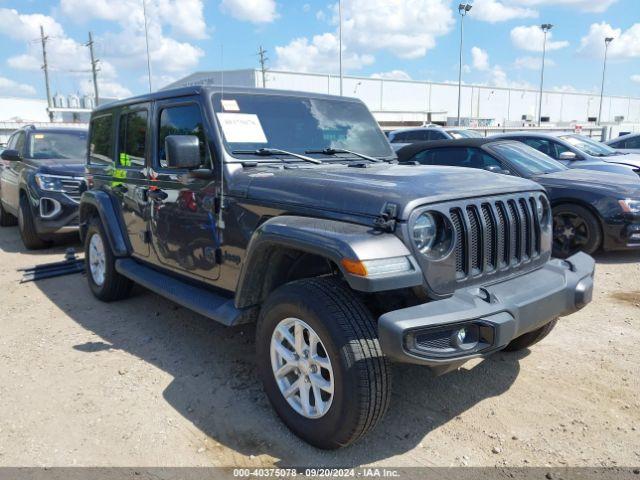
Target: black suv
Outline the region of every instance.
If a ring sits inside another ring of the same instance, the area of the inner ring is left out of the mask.
[[[551,209],[543,188],[532,181],[475,170],[398,165],[395,154],[369,111],[359,100],[303,93],[235,88],[192,87],[159,92],[99,107],[91,117],[87,175],[90,189],[81,196],[80,217],[90,289],[101,301],[124,299],[135,282],[226,326],[256,321],[256,365],[269,400],[288,427],[307,442],[322,448],[338,448],[356,441],[383,417],[390,398],[390,360],[423,365],[443,374],[470,359],[502,350],[519,350],[537,342],[552,330],[558,316],[572,313],[591,301],[594,261],[582,252],[564,261],[551,259]]]
[[[29,249],[44,248],[57,235],[78,231],[78,206],[80,197],[86,186],[84,179],[84,165],[86,161],[87,131],[81,128],[57,128],[53,127],[39,128],[28,126],[13,133],[0,157],[0,226],[9,226],[18,224],[23,243]]]

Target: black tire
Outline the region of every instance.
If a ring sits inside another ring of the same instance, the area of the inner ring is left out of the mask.
[[[558,319],[556,318],[551,321],[540,328],[524,334],[511,341],[504,349],[504,351],[512,352],[525,349],[537,343],[546,337],[553,329],[557,323]]]
[[[17,218],[6,211],[2,205],[1,200],[0,202],[0,226],[2,227],[6,227],[13,226],[17,225]]]
[[[40,249],[48,247],[52,243],[42,239],[38,234],[35,225],[32,212],[25,195],[20,195],[19,206],[18,225],[21,238],[25,247],[30,250]]]
[[[600,223],[594,214],[587,209],[581,206],[573,204],[562,204],[553,208],[553,256],[559,258],[565,258],[574,254],[580,251],[590,254],[595,253],[600,247],[602,243],[602,231]],[[575,236],[569,238],[564,232],[575,232]]]
[[[283,422],[299,437],[314,446],[324,449],[336,449],[353,443],[373,428],[384,415],[388,407],[390,396],[390,372],[389,365],[380,348],[375,320],[362,302],[345,283],[333,278],[316,278],[296,281],[280,287],[270,295],[261,310],[256,332],[256,344],[258,371],[268,398]],[[290,406],[277,385],[271,364],[270,347],[273,332],[280,321],[288,318],[298,318],[308,324],[321,339],[333,370],[334,394],[331,405],[326,413],[319,418],[308,418],[298,413]]]
[[[111,249],[102,224],[97,217],[93,217],[89,222],[86,235],[84,248],[85,252],[85,267],[89,286],[94,295],[101,300],[107,302],[123,299],[129,296],[133,285],[132,281],[118,273],[115,268],[115,257]],[[92,258],[90,251],[91,240],[94,235],[98,235],[102,243],[104,251],[104,279],[101,284],[97,283],[94,279],[90,263]]]

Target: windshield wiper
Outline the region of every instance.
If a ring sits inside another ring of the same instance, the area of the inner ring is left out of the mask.
[[[349,154],[374,162],[380,162],[383,160],[360,153],[349,150],[343,149],[339,149],[328,148],[321,150],[308,150],[304,153],[311,154],[321,154],[333,156],[341,153],[345,154]]]
[[[262,148],[255,150],[238,150],[232,151],[232,154],[249,155],[263,156],[284,155],[292,156],[301,160],[316,164],[322,164],[323,162],[317,159],[312,158],[307,156],[295,153],[284,150],[271,148]]]

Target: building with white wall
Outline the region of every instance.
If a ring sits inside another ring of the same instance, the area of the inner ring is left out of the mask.
[[[445,123],[457,116],[458,84],[402,80],[378,79],[365,77],[345,76],[343,80],[343,95],[357,97],[363,100],[383,125],[410,124],[429,122]],[[526,89],[494,87],[483,85],[463,85],[461,97],[461,117],[470,125],[517,126],[536,121],[537,117],[539,91]],[[599,95],[573,92],[544,91],[542,97],[542,117],[548,117],[548,124],[559,125],[594,123],[598,114]],[[338,95],[340,90],[339,77],[334,75],[290,72],[269,70],[266,76],[266,88],[303,91]],[[263,84],[261,71],[252,69],[241,70],[197,72],[169,85],[165,88],[194,85],[223,85],[262,88]],[[640,123],[640,98],[610,95],[603,98],[602,123]]]

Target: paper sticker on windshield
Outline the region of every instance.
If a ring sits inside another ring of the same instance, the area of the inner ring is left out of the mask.
[[[236,100],[232,99],[222,99],[221,102],[222,107],[224,111],[231,112],[239,112],[240,110],[239,106]]]
[[[232,143],[268,143],[268,142],[258,116],[254,114],[228,113],[217,113],[217,116],[227,142]]]
[[[43,134],[36,134],[34,135],[35,139],[42,139],[46,136]]]

